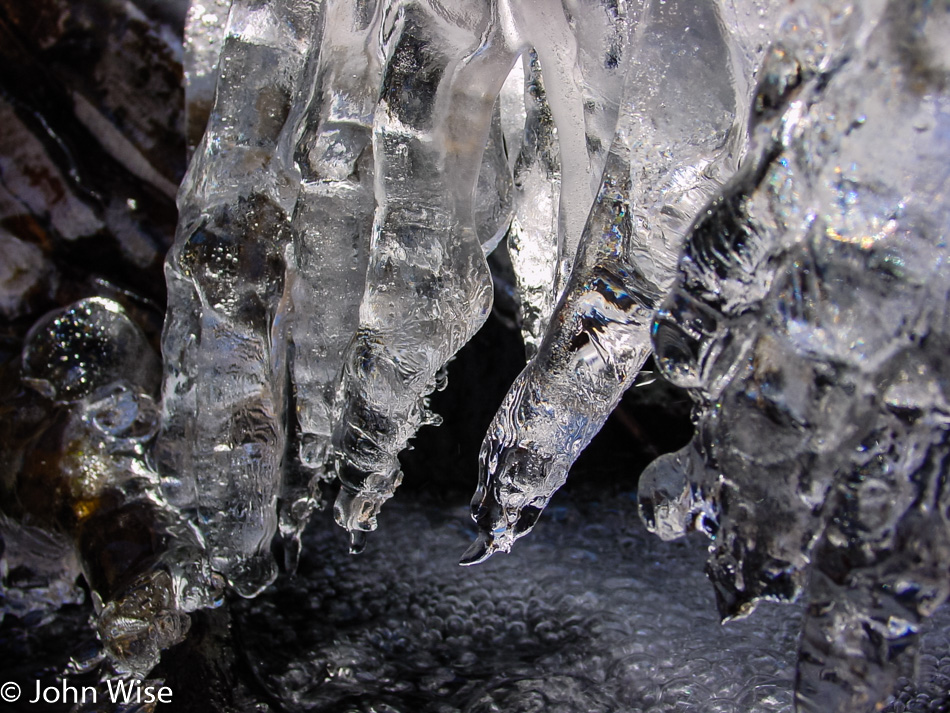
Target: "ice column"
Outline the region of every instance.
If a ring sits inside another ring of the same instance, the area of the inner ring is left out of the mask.
[[[281,135],[298,94],[298,85],[308,54],[316,51],[313,41],[319,15],[317,3],[307,1],[270,3],[236,0],[232,5],[221,55],[214,110],[179,195],[180,218],[176,240],[166,265],[169,305],[163,342],[165,373],[162,428],[155,454],[169,500],[189,514],[205,538],[215,566],[240,594],[254,595],[277,574],[268,548],[277,526],[276,507],[285,442],[286,334],[285,315],[289,301],[285,288],[285,270],[292,256],[295,235],[290,221],[299,183]]]

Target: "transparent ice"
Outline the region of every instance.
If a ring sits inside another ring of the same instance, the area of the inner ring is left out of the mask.
[[[234,3],[210,125],[184,187],[180,238],[169,265],[170,285],[184,288],[171,304],[166,339],[164,482],[207,537],[213,561],[238,590],[251,595],[274,576],[265,548],[279,521],[283,534],[296,538],[320,499],[319,482],[339,482],[334,513],[358,550],[402,478],[398,457],[421,425],[437,422],[426,401],[451,357],[481,325],[490,306],[490,280],[484,256],[510,221],[507,243],[521,301],[528,364],[504,400],[482,446],[480,483],[471,508],[481,533],[462,561],[478,562],[529,532],[555,490],[656,347],[660,372],[696,395],[697,437],[683,452],[662,457],[641,479],[641,510],[647,526],[669,540],[695,528],[715,537],[709,568],[725,618],[747,614],[758,598],[797,598],[814,559],[798,693],[801,706],[858,706],[882,697],[898,669],[887,664],[912,649],[902,643],[945,596],[943,535],[921,536],[924,526],[943,533],[938,468],[926,483],[918,477],[943,439],[937,399],[940,366],[926,356],[943,320],[939,197],[944,186],[940,146],[943,58],[934,44],[945,11],[916,5],[908,20],[887,4],[683,2],[467,4],[450,10],[425,3]],[[909,510],[906,538],[928,548],[916,567],[893,570],[899,526]],[[845,654],[856,647],[887,676],[852,669]],[[510,70],[520,58],[524,104],[512,100]],[[871,594],[881,587],[904,591],[897,611]],[[503,132],[512,106],[525,123],[522,137]],[[851,642],[833,634],[850,623],[864,626]],[[206,225],[230,237],[208,241]],[[829,615],[821,602],[841,602]]]
[[[3,611],[20,616],[83,599],[73,586],[81,572],[92,592],[100,638],[111,669],[121,675],[144,676],[157,664],[162,650],[182,641],[190,623],[187,612],[216,604],[223,586],[205,558],[203,543],[175,509],[161,495],[157,476],[147,464],[147,450],[159,427],[159,410],[152,396],[158,386],[160,363],[140,330],[116,301],[90,297],[48,315],[32,327],[23,351],[20,378],[23,388],[18,398],[18,421],[4,428],[19,430],[20,449],[6,452],[5,501],[12,504],[4,518],[4,539],[11,551],[4,559],[5,576],[17,571],[18,596],[4,595]]]
[[[641,512],[647,527],[668,539],[698,528],[713,537],[707,568],[724,619],[748,615],[759,600],[807,600],[795,690],[799,711],[862,711],[889,693],[901,671],[913,667],[920,622],[946,600],[950,588],[944,393],[946,304],[947,144],[946,55],[935,50],[948,19],[946,8],[869,3],[847,7],[820,2],[799,6],[783,23],[763,65],[748,128],[753,140],[748,162],[693,226],[680,263],[676,286],[656,314],[654,340],[658,365],[667,378],[693,391],[697,432],[691,445],[652,464],[639,481]]]
[[[743,144],[743,133],[734,120],[749,106],[747,86],[756,63],[729,42],[716,3],[645,3],[626,23],[630,36],[613,48],[626,72],[615,135],[609,149],[600,189],[589,215],[566,290],[536,355],[516,380],[489,429],[481,454],[481,479],[472,510],[481,531],[480,538],[464,556],[465,564],[482,560],[496,550],[508,551],[514,539],[528,532],[555,490],[564,483],[570,466],[600,428],[651,352],[650,329],[653,312],[672,283],[680,246],[691,220],[735,169]],[[676,52],[686,41],[692,52]]]

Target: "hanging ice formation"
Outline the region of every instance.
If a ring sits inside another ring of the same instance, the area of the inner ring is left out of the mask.
[[[464,557],[465,564],[479,561],[497,550],[507,551],[514,539],[528,533],[554,491],[564,483],[570,466],[600,428],[651,352],[650,327],[654,311],[672,284],[681,243],[693,217],[735,171],[745,137],[735,120],[749,108],[749,83],[763,33],[741,38],[750,48],[728,36],[715,3],[667,2],[645,3],[623,23],[628,35],[621,38],[615,50],[623,79],[614,90],[620,97],[619,114],[614,112],[615,130],[610,131],[602,181],[582,234],[579,250],[568,277],[564,278],[565,289],[537,353],[509,391],[488,431],[481,453],[481,478],[472,511],[482,533]],[[687,54],[676,50],[686,42],[692,49]]]
[[[879,698],[890,680],[849,666],[846,652],[856,646],[881,670],[907,650],[918,620],[946,598],[946,544],[939,348],[947,285],[941,280],[945,67],[936,45],[943,12],[921,3],[905,14],[888,3],[807,2],[787,11],[777,2],[646,0],[611,3],[466,3],[450,9],[425,2],[238,2],[232,4],[211,120],[182,191],[179,239],[169,261],[170,308],[165,337],[164,422],[157,453],[169,499],[189,514],[207,541],[212,562],[240,592],[251,595],[275,576],[267,546],[277,526],[294,538],[319,498],[318,481],[339,481],[334,513],[357,549],[401,479],[398,456],[421,425],[438,421],[426,405],[447,361],[481,325],[491,304],[485,253],[505,230],[520,295],[529,364],[513,384],[486,436],[473,512],[481,534],[463,560],[476,563],[527,533],[655,346],[661,372],[697,397],[698,430],[694,444],[653,464],[640,483],[646,525],[667,539],[697,528],[716,535],[709,566],[725,618],[746,614],[758,598],[795,598],[814,561],[798,694],[806,710],[832,698],[840,711]],[[525,85],[523,106],[501,89],[520,56]],[[524,135],[500,137],[512,103],[524,114]],[[897,565],[907,541],[922,549],[916,565]],[[833,633],[848,622],[864,632],[845,640]],[[882,492],[904,494],[884,505]]]
[[[187,512],[206,539],[215,565],[239,592],[252,595],[275,576],[268,545],[278,525],[290,539],[299,532],[318,498],[318,481],[334,478],[341,484],[334,511],[358,548],[401,479],[398,456],[421,425],[437,420],[426,405],[446,363],[484,321],[490,306],[492,288],[484,253],[506,232],[513,211],[518,221],[516,260],[537,340],[561,286],[540,294],[537,259],[527,253],[549,244],[542,278],[566,285],[583,224],[617,121],[629,9],[592,6],[573,21],[558,3],[466,5],[447,15],[424,3],[268,3],[233,2],[219,60],[219,81],[210,120],[181,192],[179,236],[168,262],[170,305],[164,340],[165,379],[164,418],[155,456],[170,500]],[[526,70],[534,104],[526,113],[531,132],[515,164],[516,192],[509,198],[511,162],[505,157],[497,99],[514,63],[527,51]],[[600,50],[595,55],[580,55],[578,37]],[[540,64],[555,81],[542,91]],[[588,79],[580,84],[574,66],[583,67]],[[545,194],[545,205],[534,206],[539,189]]]
[[[252,597],[277,576],[270,543],[279,530],[292,569],[301,532],[325,493],[336,489],[334,515],[357,551],[402,479],[398,457],[421,426],[439,422],[427,403],[451,358],[485,321],[493,289],[485,255],[502,242],[514,269],[528,364],[512,385],[486,435],[472,510],[480,534],[463,561],[477,563],[525,535],[652,352],[662,375],[692,392],[697,432],[690,446],[657,460],[639,479],[640,509],[647,527],[667,540],[697,529],[713,537],[708,568],[724,619],[744,616],[762,599],[809,599],[798,669],[800,710],[862,711],[884,696],[913,649],[918,626],[950,593],[947,478],[946,251],[950,61],[942,44],[950,22],[946,4],[876,0],[576,0],[237,0],[193,11],[187,48],[189,135],[198,144],[180,192],[177,239],[167,261],[168,311],[162,343],[164,374],[160,417],[152,400],[154,357],[115,302],[82,301],[37,326],[26,343],[20,380],[32,419],[8,427],[25,429],[4,485],[22,507],[1,522],[7,542],[27,539],[46,553],[31,597],[6,596],[7,611],[56,606],[80,595],[70,584],[81,567],[100,601],[100,633],[115,670],[142,676],[187,629],[187,611],[215,603],[223,583]],[[141,541],[126,513],[135,510],[160,538],[115,572],[95,568],[96,531]],[[58,491],[60,509],[45,522],[29,493],[61,475],[75,485]],[[75,340],[88,362],[52,353]],[[43,465],[43,453],[55,453],[60,475]],[[35,529],[11,527],[16,518],[38,518]]]
[[[658,365],[669,379],[692,390],[697,406],[697,432],[690,446],[658,460],[640,477],[640,509],[647,527],[668,539],[698,528],[713,537],[707,568],[724,618],[745,616],[759,599],[791,600],[803,593],[808,602],[800,648],[796,700],[801,711],[863,711],[888,694],[900,670],[915,659],[918,625],[950,594],[950,494],[946,466],[946,347],[948,280],[946,275],[948,210],[946,56],[934,53],[947,26],[947,11],[922,4],[865,3],[848,8],[820,2],[786,18],[763,65],[749,126],[753,141],[748,162],[693,226],[681,260],[676,286],[656,314],[654,340]]]

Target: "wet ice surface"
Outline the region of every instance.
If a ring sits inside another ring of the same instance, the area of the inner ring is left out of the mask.
[[[326,528],[307,537],[298,579],[283,579],[254,601],[239,603],[235,618],[244,653],[262,684],[290,710],[482,711],[681,710],[734,711],[790,709],[799,608],[767,608],[753,621],[721,627],[702,571],[703,547],[699,541],[668,543],[653,541],[642,531],[629,498],[578,506],[560,504],[518,552],[463,572],[453,558],[471,535],[456,509],[434,511],[403,504],[394,505],[393,524],[359,559],[343,557],[342,537]]]
[[[538,711],[790,711],[801,606],[762,605],[753,618],[720,626],[712,591],[701,570],[706,548],[698,538],[666,544],[642,531],[632,499],[622,496],[572,505],[560,497],[529,539],[510,555],[495,558],[478,567],[460,570],[453,557],[471,536],[457,509],[436,509],[394,501],[386,538],[375,538],[360,559],[344,556],[345,538],[328,527],[306,534],[298,578],[282,578],[255,600],[237,603],[234,630],[256,678],[286,711],[332,711],[519,712]],[[895,704],[886,710],[937,711],[950,704],[945,692],[950,671],[950,637],[939,629],[926,636],[922,670],[932,683],[901,692],[905,707]],[[947,629],[947,611],[938,613],[936,625]]]

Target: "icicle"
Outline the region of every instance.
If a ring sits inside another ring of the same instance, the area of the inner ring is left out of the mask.
[[[402,480],[397,457],[423,421],[425,397],[435,386],[436,373],[486,319],[491,300],[491,282],[474,223],[472,203],[484,147],[489,131],[494,101],[518,53],[506,46],[499,18],[483,8],[466,16],[467,26],[441,27],[448,20],[425,5],[396,5],[383,19],[384,82],[374,122],[373,144],[376,181],[376,205],[365,293],[361,302],[359,330],[347,353],[343,379],[344,415],[335,439],[341,488],[334,511],[338,522],[354,535],[353,549],[359,549],[363,532],[375,529],[378,510]]]
[[[169,499],[188,513],[207,541],[213,564],[241,595],[254,595],[277,575],[269,545],[277,526],[276,507],[285,442],[286,327],[284,317],[289,300],[283,285],[295,235],[289,220],[298,187],[291,160],[280,152],[281,135],[295,102],[306,56],[312,51],[319,6],[311,2],[261,4],[244,0],[232,3],[211,120],[180,191],[178,236],[167,262],[169,304],[163,343],[165,370],[162,429],[155,454]]]
[[[299,535],[320,498],[318,482],[334,477],[329,465],[331,436],[339,417],[338,391],[343,367],[343,353],[357,329],[360,299],[364,291],[373,209],[373,185],[372,120],[382,69],[373,47],[378,34],[379,10],[376,2],[331,1],[326,3],[322,49],[311,68],[309,106],[302,115],[294,152],[301,177],[300,192],[294,212],[295,261],[290,288],[293,306],[289,317],[292,352],[293,403],[297,420],[281,496],[280,529],[292,552],[299,547]]]
[[[709,34],[708,27],[720,26],[715,6],[667,2],[647,5],[636,27],[622,119],[608,157],[599,196],[592,209],[570,283],[538,353],[509,391],[482,446],[480,486],[471,506],[482,535],[462,559],[466,564],[479,561],[497,550],[507,551],[515,539],[527,533],[555,490],[563,484],[571,464],[598,430],[651,351],[650,334],[653,312],[674,282],[676,260],[690,221],[737,165],[734,115],[743,100],[735,96],[728,37]],[[678,58],[671,50],[691,27],[704,27],[702,52]]]

